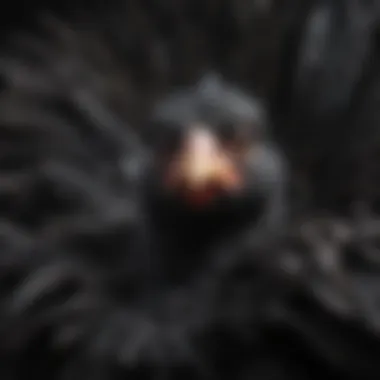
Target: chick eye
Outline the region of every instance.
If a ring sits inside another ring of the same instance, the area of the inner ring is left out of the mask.
[[[154,121],[150,127],[150,139],[152,147],[158,151],[167,154],[173,153],[179,149],[180,147],[183,136],[183,130],[182,126],[178,124],[173,122],[163,121]]]
[[[232,123],[225,123],[220,126],[220,136],[221,142],[225,149],[231,154],[240,156],[244,154],[252,143],[252,139],[245,129],[245,126],[241,125],[237,125]]]
[[[220,123],[218,127],[219,133],[220,138],[223,143],[226,144],[230,143],[236,139],[236,132],[234,123],[230,122],[222,122],[224,123]]]

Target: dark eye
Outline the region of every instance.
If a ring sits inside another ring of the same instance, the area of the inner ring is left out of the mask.
[[[151,125],[149,129],[150,137],[149,136],[150,143],[153,148],[166,153],[171,153],[179,149],[182,140],[184,128],[179,124],[173,122],[163,121],[154,121]]]
[[[248,126],[240,123],[223,123],[219,128],[220,134],[219,134],[222,144],[226,148],[231,152],[239,155],[244,153],[255,140],[255,139],[250,132]]]
[[[219,135],[223,143],[232,143],[236,138],[236,129],[234,123],[226,121],[227,122],[220,123],[218,127]]]
[[[262,139],[263,135],[262,134],[262,126],[257,123],[250,122],[248,123],[243,124],[242,129],[244,132],[245,136],[247,136],[247,138],[253,141],[257,141],[261,139]]]

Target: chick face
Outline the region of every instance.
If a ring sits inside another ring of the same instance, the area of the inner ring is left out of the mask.
[[[208,75],[194,87],[173,93],[158,103],[152,118],[152,125],[154,138],[153,147],[155,154],[159,185],[166,196],[175,198],[195,210],[206,209],[221,204],[225,205],[228,203],[241,204],[253,198],[264,197],[271,192],[271,183],[275,186],[276,180],[268,182],[268,178],[278,175],[280,168],[261,164],[263,157],[268,157],[273,149],[269,148],[266,129],[264,108],[256,99],[247,95],[237,88],[226,83],[217,77]],[[267,168],[271,173],[265,172]]]

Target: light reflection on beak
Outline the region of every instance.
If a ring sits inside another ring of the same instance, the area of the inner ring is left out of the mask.
[[[171,163],[168,169],[167,183],[169,188],[182,191],[188,201],[193,204],[205,204],[217,197],[222,192],[229,192],[237,190],[242,186],[242,178],[237,166],[232,157],[228,152],[219,142],[216,136],[211,132],[201,126],[195,126],[189,132],[179,153]]]

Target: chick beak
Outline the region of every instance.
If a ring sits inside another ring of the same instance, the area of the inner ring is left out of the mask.
[[[193,128],[186,137],[183,147],[169,167],[167,183],[171,189],[179,190],[181,195],[191,204],[195,206],[207,205],[221,194],[231,192],[239,189],[242,183],[242,179],[237,167],[232,158],[224,148],[219,143],[217,138],[212,133],[205,129],[201,128]]]

